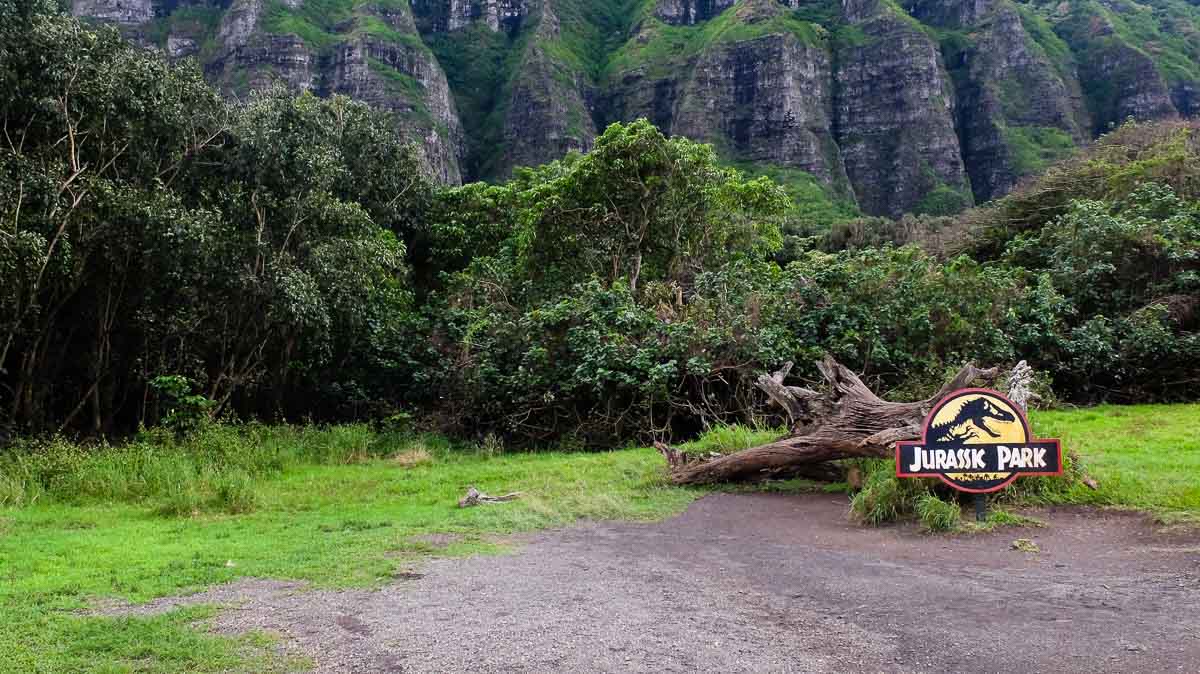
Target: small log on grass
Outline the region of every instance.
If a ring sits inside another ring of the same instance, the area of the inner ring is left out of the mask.
[[[896,441],[916,439],[920,436],[924,419],[936,404],[948,395],[977,381],[990,382],[997,376],[997,368],[983,370],[968,364],[930,398],[916,402],[891,402],[880,399],[851,371],[827,355],[817,366],[829,389],[822,392],[783,384],[793,365],[789,362],[779,372],[761,377],[757,384],[773,402],[784,410],[792,424],[792,434],[770,443],[711,459],[694,457],[660,443],[655,445],[667,461],[671,481],[677,484],[700,484],[761,479],[800,474],[808,467],[834,460],[856,458],[882,458],[892,456]]]
[[[522,492],[515,492],[500,496],[491,496],[478,490],[473,486],[469,486],[468,490],[465,496],[459,500],[458,505],[461,508],[473,507],[482,504],[490,504],[501,503],[515,500],[521,496]]]

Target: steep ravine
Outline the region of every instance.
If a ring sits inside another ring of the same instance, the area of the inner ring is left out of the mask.
[[[1183,0],[774,0],[82,0],[74,1],[74,13],[117,25],[131,38],[172,58],[198,58],[209,78],[231,96],[279,84],[324,95],[346,94],[396,114],[399,127],[421,146],[431,172],[445,182],[502,178],[515,167],[553,160],[570,151],[585,151],[608,122],[647,117],[665,131],[712,143],[731,163],[812,184],[829,199],[869,214],[944,213],[994,198],[1127,117],[1147,119],[1196,114],[1200,105],[1200,10]]]

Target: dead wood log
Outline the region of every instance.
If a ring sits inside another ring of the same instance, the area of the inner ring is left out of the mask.
[[[760,479],[797,471],[798,467],[841,459],[890,456],[898,440],[918,439],[924,419],[936,404],[946,396],[979,380],[990,383],[998,373],[997,368],[980,369],[970,364],[964,367],[933,396],[919,402],[891,402],[880,399],[853,372],[827,355],[817,366],[828,387],[824,393],[783,384],[793,364],[788,363],[779,372],[761,377],[756,384],[773,402],[784,410],[792,424],[792,432],[787,436],[768,444],[713,458],[695,457],[660,443],[656,445],[667,463],[671,481],[677,484],[699,484]]]
[[[515,492],[501,496],[491,496],[485,493],[479,491],[473,486],[469,486],[468,490],[465,496],[459,500],[458,505],[461,508],[473,507],[482,504],[491,504],[507,502],[518,498],[523,494],[520,492]]]
[[[1033,371],[1026,361],[1022,360],[1012,370],[1008,378],[1008,398],[1022,409],[1027,412],[1029,407],[1029,403],[1040,398],[1037,394],[1032,391],[1033,381]]]

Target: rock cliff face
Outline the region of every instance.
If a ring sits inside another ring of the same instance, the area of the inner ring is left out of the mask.
[[[913,211],[950,212],[972,204],[954,123],[955,95],[936,45],[909,17],[890,5],[880,3],[874,7],[854,7],[855,23],[864,37],[837,50],[836,136],[861,207],[869,213],[895,215]]]
[[[72,13],[81,16],[85,16],[126,26],[140,26],[154,18],[154,8],[152,0],[72,0]]]
[[[1169,117],[1179,114],[1171,94],[1172,86],[1182,91],[1197,84],[1196,58],[1200,57],[1200,45],[1194,33],[1196,24],[1191,23],[1191,35],[1185,35],[1188,48],[1178,52],[1171,48],[1168,35],[1148,25],[1145,19],[1162,12],[1168,16],[1174,8],[1168,2],[1161,7],[1135,5],[1124,0],[1110,0],[1104,3],[1077,0],[1056,6],[1050,17],[1056,29],[1076,55],[1080,85],[1087,94],[1094,132],[1101,133],[1130,117],[1145,119]]]
[[[431,172],[446,182],[504,177],[515,167],[555,160],[571,150],[586,151],[606,123],[647,117],[665,131],[712,143],[723,157],[741,167],[810,185],[851,210],[894,216],[907,212],[945,213],[996,197],[1127,117],[1148,119],[1200,113],[1200,9],[1184,0],[792,0],[129,0],[72,0],[75,14],[116,24],[132,38],[173,58],[199,58],[209,77],[231,96],[279,84],[324,95],[347,94],[395,114],[399,127],[422,147]]]
[[[662,0],[655,5],[654,16],[666,23],[673,25],[691,25],[714,18],[726,9],[735,4],[736,0]]]
[[[745,160],[801,169],[814,175],[824,185],[847,198],[852,198],[841,152],[832,132],[833,84],[829,51],[819,46],[804,44],[790,33],[725,44],[701,56],[682,83],[669,129],[674,133],[714,143]]]
[[[1072,60],[1056,64],[1026,27],[1017,5],[1009,0],[976,0],[967,4],[951,0],[914,0],[908,6],[908,12],[924,23],[946,31],[968,31],[971,39],[946,46],[944,59],[956,82],[957,118],[962,155],[977,202],[1006,194],[1022,176],[1043,170],[1048,163],[1061,158],[1089,138],[1090,122]]]
[[[517,31],[530,10],[530,0],[412,0],[412,8],[419,18],[422,32],[449,32],[463,29],[480,22],[494,32],[504,31],[510,33]]]
[[[307,8],[305,0],[234,0],[225,8],[191,0],[78,0],[72,10],[79,14],[123,25],[134,39],[159,48],[170,58],[199,57],[209,78],[231,97],[280,85],[324,95],[345,94],[396,114],[401,130],[416,142],[431,173],[445,183],[461,182],[460,162],[465,140],[454,100],[441,65],[420,39],[408,0],[383,1],[371,4],[320,5],[340,10],[326,17]]]
[[[343,94],[395,113],[409,123],[409,131],[421,142],[427,161],[441,180],[450,184],[462,181],[459,166],[464,140],[460,121],[444,74],[427,50],[412,44],[396,43],[370,36],[361,36],[337,45],[328,60],[320,91],[323,95]]]

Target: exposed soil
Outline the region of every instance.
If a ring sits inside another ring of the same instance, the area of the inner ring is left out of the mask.
[[[435,561],[377,591],[309,591],[296,584],[253,580],[127,610],[152,613],[185,603],[216,602],[231,606],[215,619],[215,629],[229,634],[255,629],[279,633],[287,650],[312,656],[319,672],[583,672],[1192,672],[1200,671],[1200,533],[1162,533],[1142,516],[1080,509],[1033,511],[1050,526],[956,536],[924,536],[911,527],[867,529],[847,523],[844,496],[716,495],[699,500],[682,516],[657,524],[592,524],[533,536],[513,555]],[[1011,546],[1016,538],[1033,539],[1041,552],[1021,552]]]

